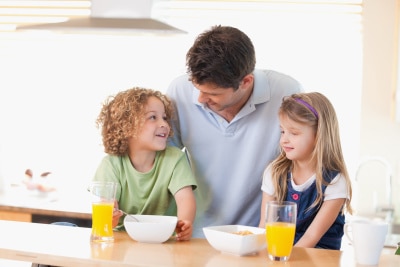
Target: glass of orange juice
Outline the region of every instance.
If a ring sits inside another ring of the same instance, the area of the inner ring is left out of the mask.
[[[296,227],[297,209],[297,204],[294,202],[285,201],[281,202],[271,201],[267,202],[266,209],[266,238],[268,255],[271,260],[278,261],[287,261],[290,256],[294,242],[295,232]]]
[[[112,225],[112,219],[113,213],[114,203],[117,187],[117,183],[111,182],[92,182],[90,186],[90,190],[92,198],[92,223],[91,242],[113,242],[114,239]]]

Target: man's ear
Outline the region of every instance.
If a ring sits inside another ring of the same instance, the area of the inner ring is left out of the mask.
[[[241,87],[244,88],[249,89],[247,88],[252,89],[254,80],[254,76],[253,74],[249,74],[245,76],[242,80]]]

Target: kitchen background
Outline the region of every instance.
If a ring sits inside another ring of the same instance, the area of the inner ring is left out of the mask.
[[[396,121],[395,91],[397,86],[399,0],[265,1],[175,1],[161,0],[153,1],[151,16],[187,33],[124,32],[106,33],[93,32],[77,33],[73,32],[23,31],[14,29],[15,25],[25,25],[49,9],[23,8],[37,2],[47,5],[81,4],[80,8],[66,8],[77,13],[74,18],[90,15],[90,1],[0,1],[0,174],[5,185],[20,183],[25,177],[24,172],[29,167],[35,175],[48,171],[52,172],[51,178],[60,189],[86,187],[103,155],[100,132],[94,124],[102,103],[107,96],[134,86],[148,87],[164,91],[172,79],[185,72],[185,54],[198,34],[216,24],[235,26],[247,33],[253,41],[256,49],[258,68],[273,69],[291,75],[302,83],[307,91],[318,91],[328,95],[335,107],[339,118],[342,142],[345,156],[355,187],[355,204],[360,212],[373,213],[372,207],[385,206],[393,202],[399,215],[400,207],[400,121]],[[369,156],[384,158],[391,170],[379,163],[363,164],[363,171],[357,172],[360,161]],[[388,175],[393,179],[390,186],[385,182]],[[64,13],[64,9],[58,7],[51,11]],[[388,201],[388,187],[392,193]],[[52,20],[59,15],[48,15]]]

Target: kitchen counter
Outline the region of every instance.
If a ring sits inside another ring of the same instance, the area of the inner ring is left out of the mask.
[[[91,220],[91,215],[90,194],[83,189],[74,191],[73,193],[56,191],[47,193],[41,193],[37,191],[32,191],[22,187],[10,187],[0,193],[0,220],[8,220],[30,222],[35,221],[35,218],[43,218],[50,217],[56,220],[58,218],[62,219],[69,218],[73,221],[75,220],[86,221]]]
[[[76,227],[70,227],[55,225],[6,221],[0,221],[0,258],[60,266],[119,266],[171,266],[182,267],[191,266],[195,267],[246,266],[283,266],[281,262],[273,262],[268,259],[265,249],[256,254],[242,257],[219,252],[209,245],[206,239],[194,239],[184,242],[177,242],[171,239],[162,244],[154,244],[140,243],[133,240],[124,232],[115,232],[115,242],[109,245],[90,243],[90,228]],[[356,267],[353,250],[340,251],[308,248],[294,248],[291,257],[285,266],[295,267],[314,266],[335,267],[339,266],[346,267]],[[385,249],[381,256],[379,266],[392,267],[400,267],[400,256],[394,255],[394,249]]]

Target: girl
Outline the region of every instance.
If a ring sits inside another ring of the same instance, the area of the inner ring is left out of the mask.
[[[178,220],[176,231],[176,240],[189,240],[192,235],[196,206],[193,191],[197,186],[185,153],[177,148],[173,147],[167,147],[167,138],[173,135],[169,124],[172,114],[172,106],[170,100],[164,95],[158,91],[136,87],[119,93],[114,97],[109,97],[103,106],[96,122],[98,126],[102,126],[102,135],[105,152],[109,154],[104,157],[95,174],[94,181],[100,181],[104,180],[117,182],[119,186],[116,197],[115,210],[113,216],[113,226],[120,230],[123,226],[122,213],[119,209],[131,214],[176,215],[176,207]]]
[[[281,134],[280,141],[281,153],[272,163],[268,165],[264,173],[262,187],[263,195],[261,208],[260,227],[265,227],[265,212],[266,202],[271,200],[286,201],[293,201],[297,203],[298,210],[295,239],[295,246],[304,247],[314,247],[340,250],[341,241],[345,219],[344,214],[344,208],[351,214],[352,210],[350,204],[352,193],[351,184],[342,153],[340,140],[338,123],[334,108],[328,99],[319,92],[294,94],[289,97],[284,98],[279,111]]]

